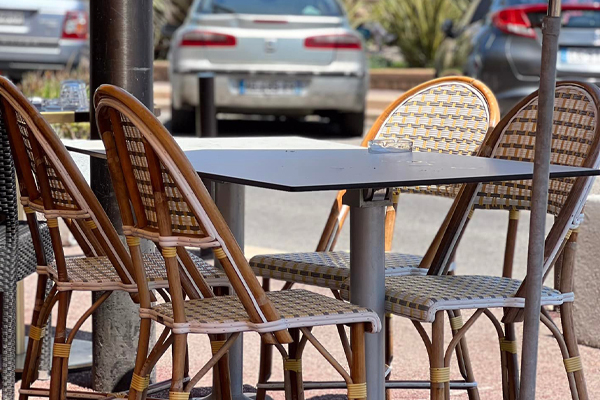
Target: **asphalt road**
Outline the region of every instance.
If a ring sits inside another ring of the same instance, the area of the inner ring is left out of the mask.
[[[246,192],[246,251],[249,256],[259,253],[313,251],[319,238],[335,196],[335,192],[290,193],[247,187]],[[508,221],[508,212],[477,210],[465,233],[457,254],[458,273],[469,274],[501,274],[506,230]],[[449,199],[415,195],[402,195],[393,242],[393,251],[424,254],[451,204]],[[236,120],[219,120],[219,131],[221,136],[240,136],[240,134],[256,136],[283,135],[297,135],[320,139],[333,140],[350,144],[360,144],[361,138],[341,138],[337,129],[326,122]],[[519,229],[519,240],[516,252],[515,267],[515,277],[521,277],[525,275],[528,225],[528,213],[523,213]],[[339,239],[337,250],[349,250],[349,221]]]

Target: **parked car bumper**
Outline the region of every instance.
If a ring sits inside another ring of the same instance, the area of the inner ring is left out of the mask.
[[[346,75],[342,73],[315,74],[307,73],[292,74],[288,73],[258,73],[231,72],[227,73],[215,73],[215,103],[218,111],[224,112],[255,113],[265,114],[274,113],[306,115],[323,111],[362,112],[365,107],[365,99],[368,81],[368,77],[356,75]],[[171,79],[173,94],[173,107],[178,109],[195,107],[198,103],[198,83],[197,72],[179,73],[171,72]],[[302,82],[302,88],[291,94],[257,94],[245,93],[240,87],[240,81],[249,79],[279,80],[294,80]]]
[[[0,43],[0,70],[2,73],[10,76],[15,75],[21,75],[23,72],[33,70],[58,70],[63,69],[67,66],[77,66],[83,56],[89,56],[89,45],[87,41],[71,40],[60,40],[58,45],[49,46],[45,45],[33,46],[17,46],[7,45]]]

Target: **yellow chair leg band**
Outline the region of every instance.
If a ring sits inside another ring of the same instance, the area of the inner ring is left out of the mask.
[[[118,393],[112,393],[111,392],[110,397],[119,398],[126,398],[128,397],[128,393],[126,392],[120,392]]]
[[[517,210],[510,210],[509,215],[509,219],[512,220],[518,220],[520,216],[520,212]]]
[[[393,314],[391,313],[385,313],[385,317],[390,318],[392,318]]]
[[[398,189],[394,189],[392,193],[392,201],[395,205],[396,204],[399,202],[400,194],[400,190]]]
[[[223,346],[226,342],[225,340],[221,341],[210,341],[212,353],[214,356]]]
[[[566,235],[564,240],[566,241],[567,239],[568,241],[573,232],[573,230],[569,230]]]
[[[30,339],[39,341],[43,336],[43,328],[41,328],[34,326],[30,326],[29,335],[29,337]]]
[[[188,392],[169,392],[169,400],[188,400],[190,395],[190,393]]]
[[[47,226],[51,228],[57,228],[58,226],[58,220],[55,218],[49,218],[51,219],[47,219]]]
[[[53,356],[55,357],[68,358],[70,354],[71,345],[70,344],[60,343],[55,343],[53,347]]]
[[[174,247],[166,247],[162,249],[162,254],[164,258],[172,258],[176,257],[177,249]]]
[[[129,247],[133,247],[140,246],[140,239],[139,237],[127,236],[126,238],[126,242]]]
[[[366,398],[367,396],[367,387],[366,383],[360,383],[356,384],[348,384],[347,387],[348,395],[348,399],[357,399]]]
[[[142,377],[134,373],[132,376],[131,384],[130,387],[135,390],[139,392],[141,392],[145,390],[149,385],[149,377]]]
[[[472,218],[474,214],[474,210],[472,207],[471,210],[470,210],[468,215],[468,219],[472,219]]]
[[[97,229],[97,226],[93,220],[86,220],[85,222],[88,227],[89,228],[93,230],[93,229]]]
[[[302,360],[300,359],[287,359],[285,360],[284,361],[284,370],[289,371],[297,372],[301,372],[302,370]]]
[[[460,330],[463,326],[464,325],[462,317],[462,315],[459,315],[459,316],[451,318],[450,317],[450,321],[451,329],[456,331]]]
[[[581,360],[580,356],[575,356],[577,357],[573,357],[566,359],[563,360],[565,367],[567,373],[575,372],[583,369],[582,361]]]
[[[213,252],[216,258],[218,259],[222,259],[226,258],[226,254],[225,253],[222,249],[223,248],[213,248]]]
[[[449,366],[444,368],[430,368],[430,379],[431,383],[442,383],[449,382],[450,378],[450,370]]]
[[[517,342],[515,341],[510,341],[505,339],[501,339],[500,342],[500,347],[501,351],[502,351],[513,354],[517,354]]]
[[[26,214],[31,214],[36,212],[32,209],[32,208],[25,206],[23,209]]]

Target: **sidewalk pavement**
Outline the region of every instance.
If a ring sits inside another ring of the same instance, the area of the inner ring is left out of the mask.
[[[500,372],[500,353],[495,329],[489,321],[482,317],[477,322],[467,336],[474,369],[482,398],[488,400],[502,400]],[[428,379],[428,366],[425,348],[411,323],[404,318],[394,318],[393,323],[395,356],[392,375],[393,379],[420,380]],[[571,398],[562,360],[558,346],[547,330],[542,326],[540,339],[538,377],[538,400],[559,400]],[[304,379],[308,381],[315,380],[339,380],[339,376],[309,344],[305,352],[304,361]],[[584,365],[590,398],[597,398],[600,393],[600,350],[589,347],[581,346],[580,350]],[[259,347],[259,335],[250,333],[244,335],[244,383],[255,385],[258,373]],[[190,370],[195,372],[210,358],[210,348],[206,335],[189,335],[191,361]],[[339,360],[345,360],[335,327],[321,327],[314,330],[315,335],[332,353]],[[72,327],[78,317],[91,303],[89,293],[74,293],[67,326]],[[31,276],[25,280],[26,299],[25,303],[26,321],[30,318],[34,295],[36,276]],[[345,399],[344,391],[334,390],[307,391],[306,399]],[[429,399],[428,392],[420,390],[394,390],[392,399]],[[169,379],[171,358],[168,351],[157,366],[157,380]],[[83,387],[71,386],[78,390],[85,389],[89,382],[89,371],[70,377],[70,382],[76,382]],[[278,355],[274,353],[273,372],[273,380],[282,380],[281,362]],[[247,258],[260,253],[277,251],[273,249],[246,246]],[[451,364],[451,379],[459,379],[459,374],[455,359]],[[459,391],[453,391],[450,399],[468,399],[466,393]],[[201,380],[198,387],[207,387],[211,385],[210,374]],[[327,290],[297,285],[301,287],[328,295]],[[284,399],[283,392],[271,392],[273,399]],[[91,324],[88,320],[83,326],[82,331],[91,331]],[[446,329],[446,345],[450,340],[449,329]],[[41,387],[49,385],[46,381],[35,384]],[[494,314],[499,318],[502,312],[495,309]],[[77,248],[69,248],[69,253],[77,252]],[[522,325],[518,325],[519,337],[522,333]],[[466,312],[465,321],[472,312]]]

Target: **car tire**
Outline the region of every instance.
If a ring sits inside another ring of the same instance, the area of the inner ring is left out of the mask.
[[[339,126],[340,132],[342,136],[349,137],[360,137],[364,134],[365,116],[365,112],[363,111],[358,113],[343,113],[338,116]]]
[[[172,108],[171,121],[171,131],[173,134],[186,133],[195,133],[196,127],[196,117],[194,109],[182,109]]]

